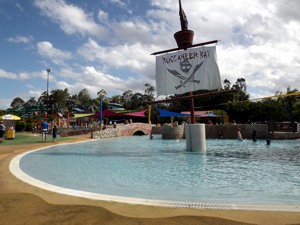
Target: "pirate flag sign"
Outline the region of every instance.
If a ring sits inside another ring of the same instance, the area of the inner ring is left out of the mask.
[[[156,56],[156,82],[157,96],[173,94],[182,94],[188,92],[199,90],[208,90],[223,89],[219,70],[217,62],[216,47],[203,47],[193,48],[185,50]]]

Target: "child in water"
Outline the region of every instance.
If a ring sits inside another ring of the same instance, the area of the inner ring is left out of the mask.
[[[240,131],[240,128],[238,128],[237,133],[237,137],[239,141],[243,141],[243,139],[242,135]]]
[[[256,142],[257,141],[256,134],[256,130],[253,130],[252,138],[253,142]]]
[[[55,124],[53,128],[52,127],[52,132],[53,142],[56,142],[57,134],[57,127]]]
[[[268,134],[266,137],[266,144],[269,145],[270,145],[271,141],[270,137],[269,136]]]

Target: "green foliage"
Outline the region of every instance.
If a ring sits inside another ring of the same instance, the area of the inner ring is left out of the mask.
[[[25,131],[29,132],[32,131],[33,125],[32,123],[28,123],[27,121]]]
[[[12,109],[16,109],[20,107],[25,103],[23,99],[19,97],[15,98],[12,102],[10,106]]]
[[[17,121],[16,124],[16,131],[25,131],[25,130],[27,123],[24,121]]]
[[[234,84],[225,78],[224,83],[224,90],[234,90],[234,92],[224,94],[223,90],[212,90],[214,91],[200,90],[192,93],[196,95],[205,93],[206,97],[198,97],[194,99],[195,111],[212,111],[222,117],[214,118],[214,122],[223,123],[226,116],[228,116],[230,121],[234,120],[241,123],[275,121],[300,121],[300,98],[296,96],[292,96],[269,99],[264,99],[260,101],[250,101],[247,92],[246,80],[243,78],[238,78]],[[32,124],[40,122],[43,118],[43,114],[48,110],[48,120],[53,122],[58,112],[65,116],[67,111],[72,111],[74,107],[78,107],[82,109],[87,113],[94,113],[99,110],[100,102],[99,97],[102,97],[102,101],[103,109],[107,109],[108,102],[118,103],[126,110],[138,110],[147,109],[150,102],[154,101],[155,88],[149,84],[145,84],[145,89],[144,93],[134,93],[130,90],[124,91],[122,95],[116,95],[108,97],[106,91],[100,88],[96,98],[92,98],[88,89],[83,89],[76,95],[70,95],[68,89],[60,90],[52,90],[49,96],[49,100],[46,92],[42,93],[37,101],[32,97],[26,102],[19,97],[15,98],[11,104],[11,108],[5,111],[0,112],[0,114],[14,114],[20,116],[25,117],[27,124],[18,125],[18,130],[31,130]],[[167,103],[160,103],[153,106],[177,112],[186,111],[190,111],[189,100],[175,100]],[[151,120],[157,123],[170,122],[168,118],[157,118],[154,111]],[[292,90],[289,86],[287,93],[297,92],[297,88]],[[187,94],[171,96],[170,98],[175,98],[189,95]],[[217,95],[210,95],[211,92],[218,92],[222,93]],[[181,122],[181,118],[174,119]],[[37,112],[38,116],[33,115]]]
[[[67,101],[70,95],[69,94],[68,89],[61,90],[57,89],[58,90],[52,90],[50,96],[49,95],[49,100],[51,112],[61,112],[64,110],[67,103]]]

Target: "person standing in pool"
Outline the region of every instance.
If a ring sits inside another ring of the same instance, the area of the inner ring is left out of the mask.
[[[270,145],[271,141],[270,137],[269,136],[268,134],[266,137],[266,144],[269,145]]]
[[[58,130],[56,125],[54,125],[54,127],[52,129],[52,134],[53,142],[56,142],[57,134],[57,132]]]
[[[42,124],[41,123],[42,135],[42,142],[46,142],[48,131],[48,123],[46,119],[45,118]]]
[[[252,137],[253,142],[256,142],[257,141],[256,134],[256,130],[253,130]]]
[[[243,139],[242,135],[240,131],[240,128],[238,128],[237,133],[237,137],[239,141],[243,141]]]

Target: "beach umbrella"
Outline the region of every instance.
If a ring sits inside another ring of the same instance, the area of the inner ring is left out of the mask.
[[[20,120],[21,118],[15,115],[9,114],[1,116],[0,115],[0,119],[3,120]]]

